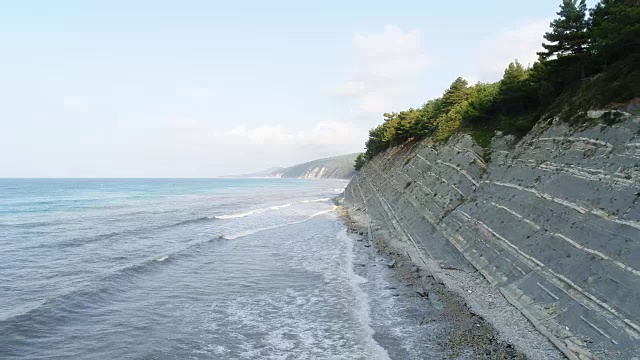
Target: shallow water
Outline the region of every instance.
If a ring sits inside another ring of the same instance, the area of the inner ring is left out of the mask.
[[[383,278],[388,275],[384,267],[357,275],[352,264],[363,256],[335,214],[331,198],[341,192],[347,182],[335,180],[235,179],[181,180],[169,179],[135,180],[0,180],[0,359],[209,358],[311,358],[374,359],[398,358],[421,358],[429,351],[406,341],[418,342],[425,328],[404,329],[403,314],[380,318],[401,302],[385,291]]]

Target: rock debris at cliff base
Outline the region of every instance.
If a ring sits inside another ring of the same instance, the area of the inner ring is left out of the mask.
[[[500,294],[478,278],[454,276],[458,269],[451,269],[446,284],[432,276],[426,266],[419,266],[419,261],[413,261],[417,254],[400,242],[389,238],[384,239],[370,237],[365,223],[359,211],[344,212],[344,218],[351,232],[361,235],[362,240],[359,245],[387,258],[387,265],[391,264],[395,277],[410,291],[404,291],[401,295],[419,298],[424,307],[435,309],[430,317],[419,320],[424,324],[444,324],[445,330],[433,339],[425,337],[424,341],[434,341],[436,346],[442,353],[442,358],[471,359],[559,359],[565,358],[548,340],[538,333],[522,315],[502,298]],[[500,325],[499,329],[494,328],[495,323]],[[489,317],[493,322],[485,320]]]
[[[468,135],[457,135],[444,144],[436,144],[429,140],[389,149],[372,159],[354,178],[345,191],[345,202],[351,213],[370,221],[373,236],[413,248],[420,260],[431,265],[431,272],[464,275],[479,272],[488,284],[511,303],[571,359],[607,358],[622,359],[640,356],[640,192],[640,117],[625,112],[615,124],[599,123],[600,112],[592,111],[587,114],[593,120],[579,129],[557,119],[541,122],[522,140],[497,135],[490,149],[480,148]],[[491,152],[491,161],[485,162],[487,150]]]

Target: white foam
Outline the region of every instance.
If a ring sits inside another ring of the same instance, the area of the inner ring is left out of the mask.
[[[290,204],[286,204],[277,206],[273,206],[266,208],[262,208],[253,210],[246,212],[233,214],[214,216],[215,219],[223,220],[228,219],[232,219],[246,217],[255,214],[261,213],[270,210],[277,210],[289,207],[292,204],[288,203]]]
[[[320,202],[325,202],[330,200],[332,198],[321,198],[323,199],[307,200],[303,201],[303,203],[307,203]]]
[[[274,210],[290,207],[291,205],[290,203],[288,204],[277,206],[268,207],[270,208],[268,209]]]
[[[337,206],[334,206],[333,208],[329,210],[321,211],[312,215],[307,219],[301,222],[307,221],[317,216],[328,213],[335,211],[337,208]]]
[[[346,242],[347,242],[346,256],[347,260],[346,264],[347,268],[347,274],[357,298],[359,305],[356,311],[358,318],[365,330],[366,334],[365,340],[370,352],[371,359],[377,359],[386,360],[390,359],[388,352],[373,338],[375,332],[371,326],[371,320],[369,315],[370,311],[369,302],[367,294],[361,289],[359,285],[367,282],[368,280],[358,275],[354,272],[353,255],[353,241],[344,230],[340,230],[336,236]]]
[[[293,225],[303,223],[312,219],[320,215],[335,211],[338,208],[335,205],[332,209],[319,212],[312,215],[305,219],[300,221],[282,224],[275,225],[266,227],[247,230],[233,234],[227,235],[222,235],[221,238],[227,240],[233,240],[242,237],[254,234],[260,232],[274,229]]]
[[[356,274],[354,274],[354,280],[356,284],[364,284],[368,282],[368,279],[365,278]]]
[[[160,262],[166,261],[165,260],[169,257],[167,256],[163,256],[156,258],[155,261]]]
[[[249,216],[257,212],[257,210],[253,210],[255,211],[252,211],[241,213],[225,215],[218,216],[214,216],[215,219],[227,219],[240,218],[244,217]]]

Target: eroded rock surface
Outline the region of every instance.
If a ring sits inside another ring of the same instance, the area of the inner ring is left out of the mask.
[[[489,151],[482,149],[467,135],[456,136],[444,144],[435,144],[429,140],[390,149],[371,160],[353,179],[345,191],[345,202],[350,209],[365,212],[371,223],[371,232],[401,238],[442,268],[453,268],[469,272],[478,271],[569,357],[574,359],[605,358],[627,359],[640,356],[640,117],[623,113],[619,122],[610,126],[597,121],[604,112],[589,112],[590,123],[578,129],[556,119],[539,125],[516,144],[513,138],[496,136]]]

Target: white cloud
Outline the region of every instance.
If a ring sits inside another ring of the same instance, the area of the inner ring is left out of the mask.
[[[69,111],[82,112],[86,112],[89,108],[89,101],[87,97],[83,96],[72,96],[64,96],[62,100],[64,109]]]
[[[314,154],[330,154],[334,155],[362,150],[367,134],[366,128],[357,127],[351,122],[327,121],[321,121],[299,130],[277,124],[252,127],[242,124],[230,127],[218,127],[208,126],[206,122],[200,121],[190,118],[183,118],[167,125],[165,134],[171,138],[173,150],[202,154],[218,154],[228,147],[244,146],[273,152],[276,148],[282,151],[290,151],[292,155],[301,156],[301,151],[309,155],[304,158],[310,159],[315,158]]]
[[[381,33],[355,34],[352,41],[353,55],[353,69],[349,78],[343,83],[327,91],[332,95],[348,97],[354,101],[354,109],[357,113],[381,115],[384,111],[392,111],[403,104],[414,90],[417,76],[424,71],[429,62],[424,43],[424,37],[422,32],[417,30],[404,31],[395,25],[387,25]]]
[[[355,97],[360,96],[365,93],[365,84],[362,82],[351,81],[347,81],[347,82],[326,90],[325,93],[332,95],[344,96],[349,97]]]
[[[176,130],[184,130],[188,131],[193,130],[198,130],[202,127],[202,123],[198,120],[193,118],[188,117],[184,117],[175,121],[170,124],[169,125],[170,128]]]
[[[185,99],[192,102],[196,104],[205,104],[209,103],[214,100],[216,94],[213,90],[208,88],[192,87],[180,87],[176,89],[175,93],[177,97]]]
[[[542,49],[543,35],[549,28],[550,19],[538,19],[530,22],[516,28],[503,30],[499,34],[492,38],[481,41],[479,47],[474,51],[472,56],[473,62],[471,69],[465,78],[471,83],[479,81],[495,81],[500,79],[507,65],[517,59],[525,66],[533,64],[537,59],[536,53]]]
[[[396,90],[391,89],[386,91],[374,91],[368,92],[362,95],[359,100],[359,110],[366,114],[372,114],[381,115],[386,112],[393,110],[396,102],[395,98],[400,96]]]
[[[357,58],[357,77],[361,77],[365,80],[398,80],[402,78],[411,78],[423,70],[428,60],[425,53],[423,32],[416,30],[404,31],[393,25],[386,25],[382,33],[364,34],[355,34],[352,44]]]
[[[361,144],[361,139],[354,140],[354,134],[360,134],[364,131],[355,127],[351,122],[321,121],[316,124],[313,128],[295,131],[287,128],[281,125],[267,125],[251,128],[244,125],[239,125],[232,128],[213,128],[203,133],[207,139],[218,144],[242,144],[265,145],[281,145],[285,146],[292,145],[332,145]],[[203,134],[202,129],[197,133]]]

